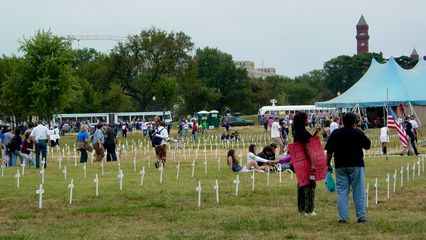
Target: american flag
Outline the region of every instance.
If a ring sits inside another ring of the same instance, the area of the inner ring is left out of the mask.
[[[397,117],[395,113],[392,109],[392,108],[388,106],[387,117],[388,128],[393,128],[397,130],[399,138],[403,147],[406,147],[408,142],[406,132],[403,126],[397,119]]]

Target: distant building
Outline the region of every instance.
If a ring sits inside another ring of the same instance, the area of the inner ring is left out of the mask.
[[[264,79],[267,77],[276,75],[276,69],[274,68],[256,68],[254,62],[250,61],[236,61],[234,62],[237,68],[243,68],[247,70],[248,74],[249,77],[254,78],[260,78]]]
[[[365,54],[369,52],[369,38],[368,31],[369,27],[364,18],[363,15],[362,15],[357,25],[356,26],[357,33],[356,37],[357,41],[357,55]]]

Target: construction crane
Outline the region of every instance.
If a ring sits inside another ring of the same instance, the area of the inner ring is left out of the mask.
[[[119,36],[109,35],[64,35],[63,37],[68,41],[71,46],[73,41],[77,41],[77,42],[89,40],[106,41],[124,41],[128,40],[128,37]]]

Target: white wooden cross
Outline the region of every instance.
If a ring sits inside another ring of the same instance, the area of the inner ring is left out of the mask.
[[[252,185],[252,192],[254,192],[255,186],[255,171],[252,171],[252,177],[251,175]]]
[[[22,169],[22,176],[24,176],[25,172],[26,160],[24,159],[22,164],[20,165]]]
[[[221,158],[219,154],[217,161],[218,167],[219,168],[217,168],[219,172],[220,170],[220,165],[221,159],[219,158]]]
[[[177,169],[176,179],[178,182],[179,178],[180,166],[180,161],[179,161],[176,167]]]
[[[134,156],[133,161],[133,169],[136,174],[136,156]]]
[[[191,166],[192,166],[192,178],[194,178],[195,162],[195,159],[194,159]]]
[[[67,166],[64,166],[63,175],[64,173],[64,178],[66,181],[67,175]]]
[[[407,176],[407,182],[409,182],[410,175],[409,171],[410,172],[409,162],[407,162],[407,168],[406,166]]]
[[[123,170],[121,169],[120,168],[119,173],[117,177],[119,178],[119,183],[120,191],[122,191],[123,181],[124,173],[123,175]]]
[[[69,186],[68,184],[69,192],[69,202],[70,206],[72,204],[73,192],[74,185],[73,180],[73,179],[72,177]]]
[[[74,147],[74,166],[77,166],[77,157],[76,150]]]
[[[281,164],[278,163],[276,167],[276,168],[279,173],[279,183],[282,183],[282,168]]]
[[[92,151],[91,156],[91,164],[93,164],[94,157],[95,151]]]
[[[204,170],[206,176],[207,174],[207,160],[205,157],[204,164]]]
[[[57,159],[58,163],[58,169],[61,169],[61,163],[63,159],[61,157]]]
[[[367,186],[365,191],[366,201],[366,208],[368,208],[369,204],[369,183],[367,183]]]
[[[1,164],[1,177],[5,176],[4,175],[4,171],[5,165]]]
[[[44,190],[42,185],[41,183],[38,190],[36,190],[36,193],[39,197],[39,209],[42,209],[42,197],[44,193]]]
[[[145,166],[143,166],[142,170],[140,172],[141,177],[140,186],[143,186],[144,180],[145,170]]]
[[[237,175],[235,180],[233,180],[233,182],[236,186],[235,195],[238,196],[238,187],[240,182],[239,179],[239,175]]]
[[[84,162],[82,167],[83,169],[83,177],[86,178],[86,162]]]
[[[425,160],[423,156],[422,159],[422,173],[424,174],[425,171],[424,168],[425,170],[424,166],[425,164],[424,163],[425,161],[423,160]]]
[[[40,171],[41,176],[42,180],[42,184],[44,184],[45,174],[45,170],[43,166],[45,165],[42,165],[42,169]]]
[[[393,192],[396,192],[396,188],[397,174],[397,170],[396,168],[393,176],[394,183],[393,186]]]
[[[389,201],[390,197],[390,175],[391,174],[387,173],[386,184],[387,182],[387,198]]]
[[[216,202],[218,206],[219,204],[219,186],[217,178],[213,187],[214,191],[215,189],[216,197]]]
[[[198,184],[197,188],[196,186],[196,191],[198,194],[198,208],[202,207],[201,206],[201,189],[202,191],[201,186],[201,181],[199,181]]]
[[[160,163],[160,167],[158,168],[160,172],[160,184],[162,184],[163,178],[163,174],[164,168],[162,163]]]
[[[101,161],[101,174],[103,177],[104,173],[104,165],[105,159]]]
[[[99,182],[98,174],[96,174],[94,180],[93,180],[95,184],[95,196],[98,196],[98,192]]]
[[[267,173],[267,186],[271,185],[270,184],[270,172],[268,168]]]
[[[404,166],[401,166],[400,174],[401,176],[401,185],[400,183],[401,189],[403,187],[403,183],[404,177],[403,178],[404,170]]]
[[[19,190],[20,182],[20,176],[21,176],[18,168],[16,175],[15,173],[16,183],[16,185]]]
[[[416,163],[414,162],[412,167],[413,175],[412,179],[414,180],[416,175]]]
[[[420,169],[421,171],[420,166],[420,157],[417,162],[418,176],[419,178],[420,176]]]
[[[375,185],[374,183],[375,191],[375,204],[377,207],[378,203],[378,179],[376,176],[375,181]]]

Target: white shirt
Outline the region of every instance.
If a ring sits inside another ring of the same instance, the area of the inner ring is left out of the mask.
[[[156,136],[162,138],[161,144],[159,145],[163,145],[167,144],[168,136],[167,128],[166,130],[163,126],[159,126],[159,127],[156,132]]]
[[[280,130],[281,128],[278,122],[273,122],[271,128],[271,137],[274,138],[279,138],[280,136]]]
[[[411,124],[413,128],[414,129],[420,128],[419,127],[416,121],[414,120],[409,120],[409,121]]]
[[[38,125],[38,126],[33,129],[30,135],[30,136],[34,137],[35,141],[37,142],[39,140],[48,140],[49,135],[49,131],[47,127],[46,127],[41,124]]]
[[[380,141],[383,142],[389,142],[388,128],[386,127],[382,127],[380,130]]]
[[[56,141],[57,138],[56,137],[55,131],[52,129],[53,130],[49,130],[50,140],[52,141]]]
[[[59,135],[60,131],[59,128],[54,128],[55,135],[56,139],[60,139],[60,133]]]
[[[333,121],[330,125],[330,134],[335,130],[339,128],[339,124],[338,123]]]
[[[186,121],[183,125],[183,129],[186,129],[187,130],[189,126],[187,122]]]
[[[250,163],[252,161],[264,162],[265,163],[269,161],[265,159],[257,156],[253,153],[252,152],[248,152],[247,157],[247,163]]]

